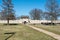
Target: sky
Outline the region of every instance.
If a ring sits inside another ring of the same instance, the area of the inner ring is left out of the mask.
[[[17,17],[22,15],[29,15],[30,10],[31,11],[32,9],[37,8],[37,9],[41,9],[41,10],[45,11],[45,2],[46,2],[46,0],[12,0],[13,5],[14,4],[14,10],[15,10],[15,14]],[[0,0],[0,6],[2,4],[2,1]],[[59,1],[60,2],[60,0]],[[1,8],[1,7],[0,8]],[[0,10],[1,10],[1,9]]]

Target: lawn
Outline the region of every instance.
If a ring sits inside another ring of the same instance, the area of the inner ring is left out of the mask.
[[[60,25],[46,25],[38,24],[33,26],[40,28],[41,28],[48,31],[55,33],[60,35]]]
[[[6,37],[11,36],[3,33],[15,32],[15,34],[10,38],[7,40],[57,40],[53,38],[48,35],[45,34],[41,32],[39,32],[35,30],[33,30],[33,29],[28,27],[28,26],[20,24],[21,25],[0,25],[0,40],[5,40],[5,38],[8,38]]]

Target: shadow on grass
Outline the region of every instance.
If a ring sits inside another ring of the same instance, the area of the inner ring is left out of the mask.
[[[4,40],[7,40],[13,36],[13,34],[14,36],[16,32],[8,32],[3,34],[7,35],[11,35]]]
[[[5,25],[19,25],[14,23],[13,23],[11,24],[2,24]]]
[[[56,24],[60,25],[60,23],[50,23],[52,22],[48,23],[43,23],[43,22],[40,24],[47,25],[58,25]]]

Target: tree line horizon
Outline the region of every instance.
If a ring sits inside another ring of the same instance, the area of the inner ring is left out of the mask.
[[[59,17],[60,19],[60,7],[57,0],[46,0],[46,2],[45,6],[47,11],[43,12],[43,10],[39,9],[36,8],[31,10],[29,13],[29,17],[34,20],[45,20],[43,19],[48,20],[52,20],[50,21],[54,20],[58,20]],[[2,0],[2,4],[1,8],[2,6],[2,11],[0,13],[0,19],[3,20],[7,20],[9,24],[9,20],[14,20],[18,18],[15,16],[15,10],[13,9],[14,7],[12,1],[13,0]]]

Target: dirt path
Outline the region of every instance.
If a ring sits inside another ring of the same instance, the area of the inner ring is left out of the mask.
[[[49,35],[54,38],[58,40],[60,40],[60,35],[58,35],[54,33],[48,31],[38,28],[35,27],[30,25],[26,25],[40,32],[42,32],[48,35]]]

